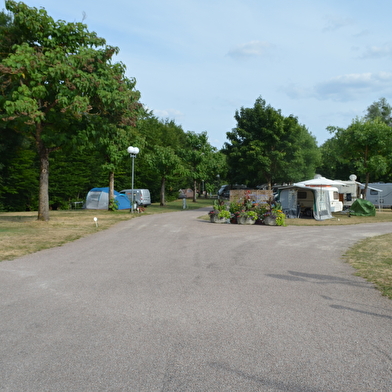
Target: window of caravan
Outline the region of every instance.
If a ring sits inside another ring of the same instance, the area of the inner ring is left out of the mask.
[[[339,200],[339,193],[336,191],[334,191],[333,194],[334,200]]]
[[[307,192],[305,191],[298,191],[297,195],[298,199],[306,199],[307,197]]]
[[[370,195],[378,195],[378,191],[371,189],[370,190]]]

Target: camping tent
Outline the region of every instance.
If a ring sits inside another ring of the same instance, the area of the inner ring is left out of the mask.
[[[350,215],[361,216],[374,216],[376,215],[375,206],[369,201],[362,199],[356,199],[355,201],[350,208]]]
[[[103,188],[94,188],[89,191],[86,198],[85,207],[87,209],[108,209],[109,197],[109,190],[108,186]],[[116,191],[114,191],[114,197],[118,204],[118,210],[128,209],[132,208],[131,207],[130,202],[127,196]]]

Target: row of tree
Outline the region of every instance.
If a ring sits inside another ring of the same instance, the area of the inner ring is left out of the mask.
[[[55,21],[42,9],[30,8],[23,3],[7,0],[5,4],[9,14],[2,12],[0,23],[1,60],[0,65],[0,118],[1,182],[0,201],[2,209],[38,209],[38,220],[48,220],[50,204],[54,207],[84,194],[93,186],[109,185],[111,200],[114,196],[114,173],[119,176],[118,186],[126,188],[127,147],[132,144],[141,148],[140,164],[136,173],[143,177],[139,187],[159,188],[161,204],[165,203],[165,188],[175,189],[191,180],[194,184],[201,179],[207,180],[210,172],[220,170],[223,160],[222,155],[208,143],[207,135],[185,132],[172,121],[161,121],[146,111],[140,101],[140,93],[135,88],[136,80],[125,76],[125,64],[111,61],[120,49],[108,45],[84,24]],[[49,171],[52,179],[49,184]]]
[[[232,184],[242,184],[252,187],[265,183],[269,184],[298,181],[312,177],[317,172],[332,178],[345,179],[353,172],[363,181],[390,180],[391,166],[391,108],[384,98],[369,107],[367,114],[363,119],[356,118],[347,129],[331,127],[332,137],[319,148],[313,135],[292,115],[285,117],[259,96],[252,108],[241,108],[235,113],[236,127],[227,134],[227,141],[221,151],[211,146],[206,133],[185,132],[175,121],[158,119],[140,103],[140,93],[136,89],[136,80],[125,76],[125,64],[112,62],[119,49],[108,45],[84,24],[55,21],[42,9],[30,8],[23,3],[7,0],[6,7],[9,12],[0,14],[0,210],[38,210],[38,219],[49,220],[49,208],[60,208],[72,201],[84,199],[89,189],[98,186],[109,186],[112,199],[115,186],[118,190],[130,187],[130,161],[126,148],[131,145],[139,147],[140,151],[135,168],[135,188],[149,188],[154,200],[164,204],[166,200],[177,197],[179,188],[193,187],[195,198],[197,189],[215,193],[220,181]]]

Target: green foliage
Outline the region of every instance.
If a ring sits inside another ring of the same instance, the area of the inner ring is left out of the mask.
[[[270,184],[280,181],[298,181],[312,173],[319,161],[319,155],[315,138],[309,134],[305,127],[299,124],[295,116],[284,117],[279,110],[273,108],[260,97],[256,101],[253,108],[241,108],[234,116],[237,122],[237,127],[227,134],[228,141],[223,151],[228,156],[229,174],[231,182],[241,183],[254,186],[266,182]]]
[[[385,98],[381,98],[368,107],[366,116],[365,117],[366,120],[374,120],[378,118],[379,119],[386,124],[390,126],[392,126],[392,108],[388,103]]]
[[[214,210],[219,211],[224,211],[226,210],[226,206],[225,202],[221,200],[217,200],[215,199],[213,203],[213,206]]]
[[[114,200],[113,198],[109,200],[108,206],[108,210],[111,211],[117,211],[119,206],[119,202],[115,199]]]
[[[8,211],[21,211],[36,210],[38,205],[38,193],[39,185],[38,171],[39,163],[37,155],[34,149],[29,142],[23,136],[16,133],[11,129],[7,128],[0,128],[0,201],[2,205],[1,210]]]
[[[333,137],[325,141],[323,145],[320,148],[321,156],[321,160],[320,164],[316,169],[318,173],[322,173],[324,177],[335,179],[347,180],[351,174],[355,173],[355,168],[350,158],[342,155],[340,151],[340,142],[334,135]]]
[[[11,30],[7,28],[0,29],[0,41],[14,39],[13,45],[7,44],[8,52],[0,63],[0,70],[2,77],[2,92],[0,102],[0,118],[8,123],[10,127],[36,143],[41,164],[39,214],[39,219],[48,220],[49,199],[48,190],[49,155],[54,151],[76,145],[91,147],[91,142],[106,157],[106,169],[113,173],[125,155],[124,151],[129,138],[129,127],[135,126],[137,118],[143,111],[139,101],[140,93],[134,89],[135,80],[125,78],[125,67],[122,63],[112,64],[110,59],[117,53],[119,48],[108,46],[103,38],[97,37],[96,33],[88,31],[87,26],[81,23],[67,23],[61,20],[56,22],[42,9],[31,8],[22,3],[6,0],[6,7],[13,15],[12,27],[18,34],[8,34]]]
[[[197,186],[198,182],[211,180],[215,175],[221,171],[220,165],[222,161],[220,153],[218,153],[216,148],[210,145],[206,131],[199,134],[192,132],[186,132],[186,141],[185,148],[181,151],[181,155],[187,166],[188,176],[191,180],[193,191],[193,201],[196,202]]]
[[[218,216],[218,218],[230,219],[231,215],[229,211],[227,210],[223,210],[219,211],[219,212],[217,216]]]
[[[107,186],[108,177],[106,171],[102,169],[103,161],[103,157],[96,151],[87,151],[81,148],[76,148],[72,151],[65,151],[63,150],[57,151],[50,157],[51,177],[51,181],[49,187],[50,204],[53,209],[59,209],[68,208],[70,201],[84,200],[89,190],[94,187]]]
[[[335,146],[337,150],[336,155],[351,162],[356,174],[367,184],[372,176],[376,178],[386,173],[391,166],[391,156],[390,147],[392,144],[392,128],[378,117],[373,120],[369,120],[357,118],[353,120],[350,126],[346,129],[335,127],[330,127],[330,131],[334,133],[336,142]]]

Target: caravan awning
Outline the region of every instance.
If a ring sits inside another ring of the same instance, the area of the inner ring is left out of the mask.
[[[368,190],[369,189],[379,192],[383,192],[384,191],[370,186],[368,186]],[[357,183],[361,189],[364,189],[365,187],[365,185],[360,183]]]

